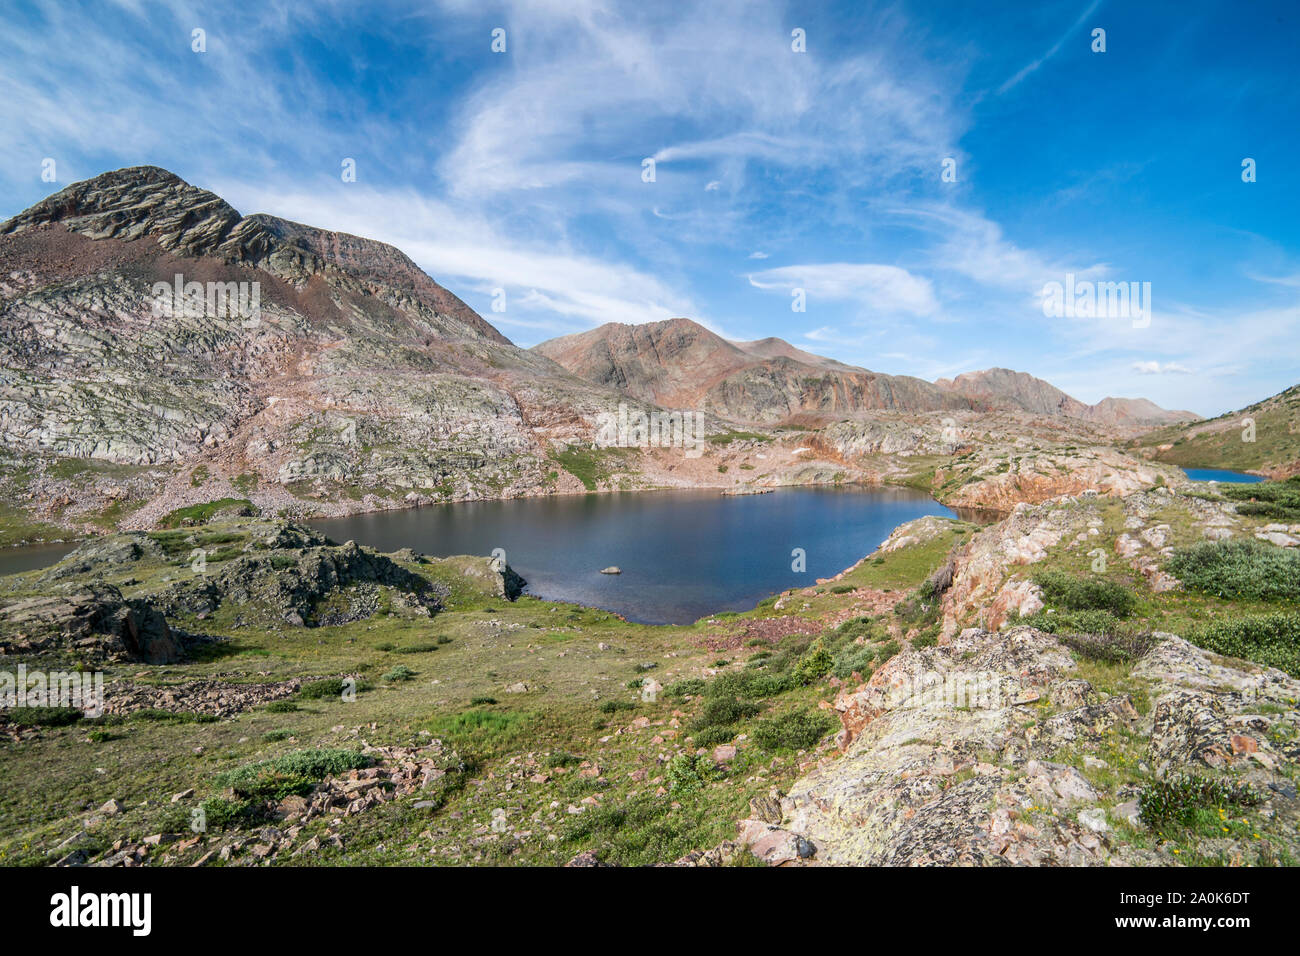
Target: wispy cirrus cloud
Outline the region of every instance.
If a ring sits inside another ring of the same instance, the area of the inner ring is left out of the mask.
[[[867,310],[889,314],[900,312],[912,315],[930,315],[939,308],[930,281],[896,266],[870,263],[816,263],[779,267],[749,274],[748,281],[753,287],[769,291],[781,291],[787,294],[794,288],[803,289],[809,297],[856,304]]]
[[[1096,11],[1101,4],[1101,0],[1094,0],[1072,25],[1046,52],[1032,60],[1004,82],[998,89],[998,95],[1003,94],[1013,88],[1055,56],[1060,51],[1066,40],[1075,34]]]
[[[858,365],[927,376],[962,364],[1014,366],[1052,377],[1085,400],[1144,388],[1162,403],[1222,402],[1295,382],[1298,200],[1263,152],[1294,153],[1292,55],[1262,17],[1246,22],[1214,9],[1186,19],[1176,42],[1155,36],[1139,10],[1062,0],[1031,14],[1010,5],[936,11],[915,0],[835,0],[812,8],[768,0],[675,5],[616,0],[448,0],[427,4],[155,3],[32,2],[13,10],[0,37],[0,182],[9,215],[71,181],[120,166],[154,162],[223,195],[244,212],[260,211],[390,241],[522,344],[607,321],[644,322],[685,314],[739,338],[799,337]],[[1045,320],[1036,297],[1063,276],[1155,281],[1153,324]],[[1081,56],[1089,21],[1102,14],[1119,53],[1138,35],[1159,57]],[[1224,151],[1261,156],[1259,182],[1244,185],[1233,163],[1184,161]],[[1214,55],[1228,27],[1250,40],[1249,64]],[[1184,86],[1164,82],[1182,69],[1201,79],[1194,91],[1205,107],[1189,120]],[[786,295],[795,285],[808,291],[808,313],[791,313]],[[1059,112],[1062,91],[1091,104],[1084,115]],[[1212,101],[1258,81],[1269,95]],[[358,182],[339,182],[341,158],[357,159]],[[41,158],[58,160],[58,182],[39,181]],[[807,53],[790,49],[791,27],[807,28]],[[190,30],[207,29],[207,53],[190,51]],[[508,51],[492,53],[491,30],[505,28]],[[489,311],[494,289],[507,290],[507,312]],[[1146,90],[1150,109],[1131,110],[1131,89]],[[957,182],[940,181],[944,159],[957,159]],[[643,179],[643,160],[655,159],[654,181]],[[1171,169],[1167,143],[1183,151]]]
[[[1176,374],[1191,374],[1192,370],[1177,362],[1167,362],[1163,363],[1154,360],[1134,362],[1132,367],[1135,372],[1145,375]]]

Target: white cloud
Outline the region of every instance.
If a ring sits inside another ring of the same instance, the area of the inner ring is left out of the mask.
[[[794,288],[803,288],[810,300],[817,299],[854,302],[868,309],[886,314],[900,312],[918,316],[934,314],[939,307],[930,282],[896,266],[867,263],[820,263],[788,266],[753,273],[748,276],[749,283],[759,289],[789,293]]]
[[[1148,375],[1171,374],[1190,374],[1192,370],[1177,362],[1170,362],[1162,363],[1154,360],[1133,362],[1132,369],[1140,374]]]
[[[471,291],[489,298],[496,287],[507,291],[507,313],[484,312],[489,321],[525,325],[512,310],[541,311],[590,325],[607,322],[644,323],[698,312],[694,304],[671,285],[624,262],[593,257],[549,243],[530,244],[500,232],[494,224],[463,209],[407,191],[385,191],[354,184],[342,187],[331,182],[311,191],[263,190],[232,181],[215,189],[248,211],[256,210],[337,231],[366,236],[397,246],[440,283],[465,296]]]
[[[997,92],[1003,94],[1018,84],[1029,75],[1037,70],[1060,51],[1065,42],[1096,10],[1102,0],[1094,0],[1091,4],[1066,32],[1042,55],[1029,63],[1001,85]]]

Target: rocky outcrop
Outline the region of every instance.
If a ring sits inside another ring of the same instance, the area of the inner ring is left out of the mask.
[[[1137,666],[1134,673],[1151,682],[1154,707],[1144,718],[1125,694],[1103,694],[1076,677],[1073,657],[1050,635],[1022,626],[1001,633],[970,628],[940,647],[903,650],[861,686],[843,691],[832,705],[841,718],[840,755],[825,758],[780,800],[779,820],[755,818],[741,823],[742,838],[774,863],[796,863],[802,858],[839,865],[1177,864],[1177,856],[1115,837],[1117,823],[1142,828],[1128,788],[1111,789],[1076,766],[1077,744],[1094,754],[1105,740],[1136,740],[1153,778],[1178,771],[1221,772],[1265,795],[1264,812],[1294,812],[1294,789],[1279,769],[1300,759],[1295,706],[1300,683],[1275,670],[1225,664],[1172,635],[1156,635],[1157,644]],[[1225,838],[1216,849],[1231,856],[1241,838]],[[802,841],[812,846],[811,853],[797,853]]]
[[[205,565],[188,580],[173,585],[156,599],[159,607],[167,614],[185,613],[206,616],[227,605],[238,607],[242,616],[300,626],[338,625],[369,617],[380,608],[380,586],[389,590],[389,597],[425,614],[437,613],[450,592],[445,585],[433,584],[380,553],[348,541],[340,546],[321,544],[301,548],[255,551],[215,565]]]
[[[940,469],[934,482],[941,487],[942,500],[951,506],[1007,512],[1020,503],[1037,503],[1061,496],[1075,496],[1088,491],[1119,498],[1164,483],[1186,486],[1186,479],[1177,470],[1137,459],[1111,448],[1097,446],[1084,449],[1044,450],[983,460],[968,467],[956,465],[951,473]]]
[[[160,613],[146,601],[125,599],[117,588],[105,583],[72,588],[63,594],[30,598],[12,603],[0,609],[0,647],[7,653],[65,652],[92,661],[140,661],[153,664],[174,663],[183,659],[183,649]]]

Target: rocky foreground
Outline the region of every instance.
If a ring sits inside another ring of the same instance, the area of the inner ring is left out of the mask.
[[[51,569],[0,580],[0,670],[103,672],[105,705],[97,715],[30,706],[0,711],[0,745],[10,772],[0,783],[0,860],[33,864],[146,865],[404,864],[633,865],[1078,865],[1291,864],[1300,858],[1300,630],[1295,612],[1299,521],[1277,520],[1293,508],[1290,485],[1267,486],[1246,502],[1208,489],[1153,486],[1126,493],[1085,492],[1017,506],[1010,516],[982,526],[931,516],[900,527],[873,553],[839,575],[776,595],[745,614],[714,615],[688,627],[649,627],[523,594],[517,576],[484,558],[430,559],[409,551],[385,555],[281,521],[219,516],[187,528],[119,535],[88,543]]]
[[[795,863],[806,857],[837,865],[1161,865],[1179,861],[1149,837],[1140,802],[1147,780],[1175,780],[1186,774],[1219,774],[1241,791],[1258,794],[1251,811],[1274,822],[1288,854],[1294,850],[1300,813],[1293,773],[1300,759],[1300,682],[1277,670],[1224,663],[1173,635],[1155,633],[1153,647],[1135,663],[1130,676],[1150,702],[1145,714],[1138,711],[1131,693],[1101,690],[1082,676],[1069,650],[1052,636],[1025,626],[999,632],[969,628],[942,646],[903,650],[862,686],[842,692],[832,703],[844,726],[835,741],[841,752],[795,782],[771,816],[742,822],[741,839],[770,864]],[[1217,833],[1197,845],[1198,856],[1238,862],[1257,859],[1260,837],[1228,809]]]

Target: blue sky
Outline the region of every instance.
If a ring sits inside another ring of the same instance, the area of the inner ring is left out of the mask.
[[[69,183],[118,166],[155,163],[223,196],[243,213],[263,212],[393,242],[522,346],[609,322],[688,316],[735,340],[778,335],[799,346],[879,371],[933,378],[996,365],[1031,371],[1084,400],[1139,395],[1208,415],[1238,407],[1300,381],[1300,9],[1292,2],[1241,2],[823,3],[472,2],[187,4],[120,1],[93,5],[4,3],[0,48],[0,218]],[[1085,279],[1151,283],[1152,319],[1146,328],[1122,318],[1045,318],[1040,290],[1070,274]],[[57,183],[41,181],[43,159],[56,160]],[[356,159],[356,182],[342,182],[342,159]],[[206,30],[206,53],[191,51],[193,29]],[[806,312],[791,311],[792,288],[805,290]],[[1257,181],[1243,183],[1241,162],[1255,159]],[[493,29],[505,30],[506,52],[491,51]],[[1094,28],[1105,29],[1106,52],[1092,52]],[[944,159],[955,160],[956,182],[942,181]],[[506,290],[504,313],[490,308],[496,288]],[[642,181],[644,159],[655,159],[655,182]],[[806,52],[792,50],[793,30],[805,31]]]

